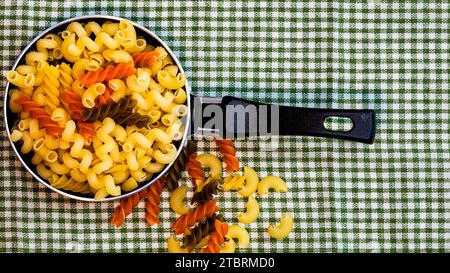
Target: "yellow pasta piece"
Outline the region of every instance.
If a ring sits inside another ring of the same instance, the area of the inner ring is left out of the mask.
[[[121,184],[121,187],[124,192],[129,192],[137,188],[138,186],[138,184],[134,178],[130,177],[130,178],[125,181],[125,182]]]
[[[202,166],[202,167],[206,167],[209,168],[209,174],[211,178],[218,178],[221,176],[222,172],[222,163],[217,157],[213,155],[208,153],[203,153],[205,154],[201,154],[196,157],[196,160],[199,161]]]
[[[255,171],[251,168],[245,165],[244,170],[245,184],[243,185],[241,190],[238,193],[242,196],[249,196],[254,193],[256,192],[259,181],[259,179]]]
[[[237,174],[233,176],[229,176],[224,179],[223,191],[238,190],[242,187],[245,181],[245,176],[241,176],[240,174]]]
[[[238,221],[244,224],[249,224],[253,222],[258,218],[259,214],[260,211],[258,202],[256,200],[253,196],[249,196],[248,200],[246,204],[246,212],[244,212],[240,213],[237,217]]]
[[[258,194],[262,196],[268,193],[270,189],[273,189],[278,192],[287,192],[288,189],[286,183],[281,178],[274,176],[267,176],[260,181],[258,185]]]
[[[103,188],[99,190],[95,193],[94,198],[96,200],[101,200],[106,198],[109,194],[106,189],[107,188]]]
[[[232,239],[237,239],[238,241],[238,247],[241,248],[247,248],[249,244],[250,238],[249,234],[246,229],[240,226],[236,225],[232,225],[228,227],[228,232],[226,235],[227,238]]]
[[[181,246],[180,242],[174,237],[176,236],[171,235],[168,239],[167,243],[168,245],[168,252],[171,253],[188,253],[187,249],[186,248]]]
[[[236,248],[236,244],[234,240],[232,238],[224,243],[223,247],[220,248],[220,253],[234,253]]]
[[[182,87],[186,84],[186,78],[184,74],[180,73],[175,77],[170,76],[170,74],[166,71],[162,70],[157,73],[157,78],[160,85],[165,88],[170,89],[178,89]]]
[[[289,213],[285,213],[281,218],[278,225],[276,226],[269,226],[268,231],[269,235],[273,238],[280,239],[287,237],[292,230],[293,228],[293,219],[291,214]]]
[[[177,188],[170,194],[170,206],[173,211],[181,215],[186,214],[189,210],[189,208],[185,205],[183,201],[186,196],[187,187],[185,186],[181,186]]]

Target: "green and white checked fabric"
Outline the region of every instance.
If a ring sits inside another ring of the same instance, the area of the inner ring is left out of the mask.
[[[275,0],[267,1],[91,1],[80,0],[52,1],[7,1],[0,8],[0,46],[3,56],[1,64],[2,74],[11,67],[17,55],[38,32],[64,19],[83,14],[109,14],[128,18],[153,30],[175,50],[186,70],[195,94],[213,96],[233,95],[263,101],[308,107],[371,108],[377,111],[377,133],[374,145],[308,137],[287,137],[236,142],[239,157],[244,164],[254,166],[261,177],[271,174],[284,177],[290,189],[288,193],[274,193],[265,198],[257,197],[262,213],[258,221],[247,227],[251,236],[250,248],[241,251],[267,252],[450,252],[449,97],[449,22],[450,6],[448,1],[428,3],[371,1],[367,2]],[[6,138],[2,117],[0,176],[0,251],[17,252],[159,252],[166,251],[166,239],[175,216],[169,209],[167,192],[163,194],[161,226],[149,228],[144,221],[143,204],[133,213],[121,230],[115,230],[108,222],[114,203],[93,204],[78,202],[61,197],[40,185],[21,167]],[[287,239],[277,241],[268,239],[266,228],[287,211],[294,213],[295,229]],[[244,209],[244,200],[227,191],[219,200],[227,220],[236,223],[236,214]],[[217,151],[209,142],[200,142],[201,151]]]

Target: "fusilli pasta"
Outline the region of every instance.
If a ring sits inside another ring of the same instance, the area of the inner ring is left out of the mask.
[[[196,223],[202,221],[207,217],[211,216],[214,213],[220,209],[216,204],[217,202],[216,200],[212,200],[208,202],[199,206],[185,214],[181,216],[174,222],[172,226],[172,230],[177,234],[181,234],[185,232],[188,228],[192,227]]]
[[[146,210],[145,215],[146,222],[150,225],[158,224],[160,223],[159,218],[160,209],[159,207],[161,200],[161,195],[165,182],[165,177],[162,177],[152,184],[149,188],[147,194],[147,201],[145,207]]]
[[[223,160],[226,165],[226,172],[229,173],[240,170],[239,169],[239,161],[237,157],[236,156],[236,150],[233,146],[233,141],[229,139],[225,139],[221,140],[217,139],[215,141],[223,157]]]

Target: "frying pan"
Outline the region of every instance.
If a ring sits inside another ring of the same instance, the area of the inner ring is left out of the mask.
[[[175,143],[178,157],[188,138],[200,135],[208,135],[218,137],[235,138],[249,136],[278,135],[314,136],[356,141],[369,144],[373,143],[375,134],[375,114],[373,110],[342,110],[303,108],[280,105],[273,105],[227,96],[220,98],[199,97],[192,94],[190,86],[187,81],[185,88],[188,97],[187,106],[190,110],[183,119],[185,129],[182,140]],[[16,115],[8,107],[10,98],[8,94],[13,85],[7,82],[5,92],[4,107],[5,127],[13,149],[22,164],[35,179],[52,190],[67,197],[83,201],[99,201],[87,195],[65,192],[53,187],[38,175],[35,167],[31,162],[31,155],[20,154],[20,144],[12,142],[10,137],[11,129],[18,119]],[[16,69],[18,65],[24,62],[25,55],[34,48],[36,41],[49,33],[57,33],[63,30],[73,21],[84,23],[95,21],[100,24],[106,21],[118,21],[123,19],[113,16],[95,15],[77,17],[66,20],[47,29],[34,38],[30,44],[21,52],[12,69]],[[133,23],[136,29],[137,35],[143,36],[150,45],[164,47],[182,73],[184,73],[183,67],[173,52],[156,34],[141,26]],[[338,117],[351,119],[353,125],[350,131],[329,131],[324,126],[324,122],[327,117]],[[166,166],[161,173],[157,174],[148,181],[140,183],[137,189],[117,197],[108,197],[100,201],[111,201],[127,197],[142,190],[157,180],[169,170],[173,163]]]

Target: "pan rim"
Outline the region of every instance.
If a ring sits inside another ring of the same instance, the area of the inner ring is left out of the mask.
[[[119,196],[112,196],[99,200],[92,198],[80,196],[55,188],[45,181],[29,167],[22,157],[21,153],[17,150],[15,144],[12,142],[8,119],[8,95],[12,85],[7,81],[4,91],[4,104],[3,102],[5,129],[11,146],[22,165],[35,179],[48,188],[66,197],[80,201],[91,202],[106,202],[118,200],[131,196],[143,190],[155,182],[160,178],[165,175],[174,163],[174,161],[166,165],[162,171],[148,181],[143,185],[134,190]],[[55,29],[74,21],[90,19],[94,20],[99,19],[118,21],[128,19],[121,17],[106,15],[83,15],[67,19],[49,27],[42,31],[31,41],[27,45],[18,56],[11,69],[14,71],[23,60],[25,56],[36,43],[41,38]],[[187,104],[188,112],[185,117],[185,122],[186,122],[182,138],[179,145],[176,156],[178,158],[187,141],[187,135],[190,129],[191,113],[190,95],[191,91],[188,79],[186,79],[185,89],[187,97],[186,104]],[[145,27],[129,20],[133,25],[135,27],[146,33],[158,42],[168,53],[172,58],[174,62],[178,67],[181,73],[186,74],[180,62],[177,57],[167,44],[157,35]]]

